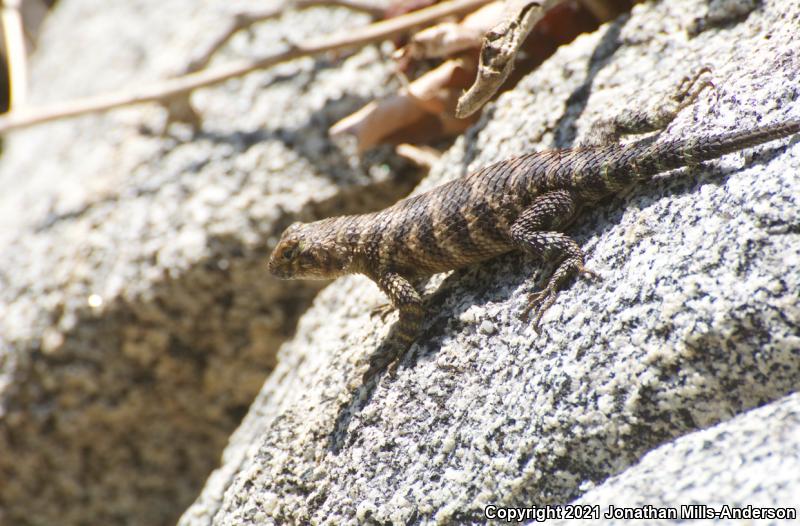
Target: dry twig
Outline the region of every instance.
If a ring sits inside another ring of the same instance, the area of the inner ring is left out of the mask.
[[[2,26],[5,39],[5,44],[10,82],[10,109],[23,105],[27,94],[27,81],[28,77],[27,66],[27,57],[23,23],[20,10],[22,0],[3,0],[2,5]]]
[[[256,23],[279,17],[289,9],[299,10],[319,6],[344,7],[356,11],[367,13],[374,19],[380,18],[383,14],[383,9],[375,6],[373,3],[361,0],[296,0],[288,5],[273,6],[259,11],[237,13],[232,17],[229,27],[214,38],[205,49],[189,62],[183,73],[190,73],[198,71],[206,67],[215,53],[229,41],[231,37],[238,32],[249,28]]]
[[[306,56],[363,45],[397,36],[417,27],[424,26],[444,17],[473,11],[492,0],[450,0],[394,18],[378,22],[364,27],[309,41],[292,47],[283,52],[258,58],[238,61],[227,65],[203,70],[136,89],[81,99],[35,109],[15,111],[0,117],[0,134],[16,129],[65,118],[105,111],[115,108],[148,102],[166,103],[171,99],[199,88],[209,86],[287,61]]]

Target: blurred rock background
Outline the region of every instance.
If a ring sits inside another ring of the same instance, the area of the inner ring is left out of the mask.
[[[167,111],[155,104],[34,126],[4,136],[0,170],[0,524],[175,524],[222,524],[389,523],[396,524],[480,522],[484,505],[717,503],[796,506],[798,470],[774,471],[799,457],[797,389],[800,379],[800,227],[800,155],[796,138],[732,156],[613,200],[576,223],[574,232],[604,281],[573,284],[545,318],[541,337],[515,318],[526,291],[538,284],[537,262],[516,254],[432,281],[431,320],[423,338],[402,360],[398,376],[361,386],[359,365],[375,350],[391,324],[368,315],[383,300],[372,284],[357,276],[340,280],[318,295],[323,283],[273,281],[263,261],[290,222],[383,208],[413,190],[424,172],[383,144],[364,151],[329,136],[328,129],[370,104],[397,96],[404,89],[386,43],[296,60],[192,93],[202,127],[167,123]],[[712,65],[717,90],[680,115],[665,137],[691,136],[797,117],[800,6],[793,2],[677,0],[645,3],[569,45],[560,35],[588,29],[575,1],[540,27],[524,57],[546,62],[532,73],[520,66],[512,84],[465,133],[454,139],[433,133],[432,144],[445,152],[419,190],[528,149],[574,146],[598,118],[657,103],[694,67]],[[28,107],[142,86],[177,74],[236,14],[253,8],[253,1],[59,0],[48,13],[25,0],[30,51]],[[286,11],[237,35],[213,57],[210,67],[281,50],[335,30],[354,30],[374,20],[368,13],[328,6]],[[409,139],[431,123],[422,119]]]

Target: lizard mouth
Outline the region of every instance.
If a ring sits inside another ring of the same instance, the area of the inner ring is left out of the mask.
[[[281,279],[289,279],[291,276],[288,268],[283,268],[276,262],[274,257],[271,257],[267,264],[268,270],[272,276]]]

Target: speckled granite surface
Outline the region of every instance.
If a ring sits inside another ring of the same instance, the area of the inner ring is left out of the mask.
[[[795,393],[702,431],[692,433],[660,447],[644,456],[640,462],[585,493],[574,503],[600,506],[601,518],[638,511],[653,514],[653,508],[659,508],[662,515],[673,513],[680,518],[710,518],[710,510],[720,515],[718,522],[736,524],[750,521],[735,520],[737,512],[764,515],[756,524],[795,524],[798,516],[798,486],[797,475],[800,465],[800,395]],[[637,519],[637,524],[673,524],[673,519]],[[553,521],[552,524],[588,524],[593,521]],[[631,524],[630,520],[614,519],[603,522],[609,524]],[[619,509],[612,513],[611,505]]]
[[[746,449],[759,440],[779,456],[796,451],[798,440],[793,433],[776,433],[788,411],[780,401],[800,385],[800,144],[795,137],[712,162],[693,173],[675,172],[583,215],[571,231],[589,253],[587,264],[603,276],[600,282],[579,281],[561,295],[543,320],[541,336],[516,318],[526,293],[539,282],[537,262],[516,254],[433,281],[430,318],[421,341],[403,358],[396,377],[384,376],[375,384],[359,385],[367,357],[379,345],[394,317],[383,323],[368,314],[383,299],[372,283],[361,277],[342,278],[322,292],[300,322],[295,338],[280,349],[278,366],[227,448],[222,467],[212,475],[200,499],[182,516],[181,525],[310,524],[432,524],[483,523],[483,507],[564,504],[593,494],[611,476],[625,477],[651,449],[670,446],[676,439],[722,423],[733,433],[748,435],[753,415],[764,414],[762,434],[734,443]],[[700,22],[708,3],[698,0],[641,3],[630,15],[565,47],[489,108],[481,122],[449,151],[422,188],[526,149],[575,145],[596,119],[622,112],[631,105],[653,105],[685,75],[702,64],[712,65],[718,89],[681,114],[663,136],[703,134],[800,116],[800,40],[797,36],[800,4],[768,0],[752,13],[737,11]],[[707,481],[716,499],[748,499],[723,468]],[[661,479],[665,495],[693,472],[687,463]],[[800,492],[800,474],[785,474],[785,491],[774,494],[775,505]],[[764,404],[763,412],[732,418]],[[709,449],[705,461],[714,463],[717,450]],[[742,452],[743,462],[758,462]]]
[[[337,63],[325,57],[302,60],[195,93],[193,101],[205,119],[204,131],[194,138],[186,128],[171,129],[171,138],[158,136],[166,114],[158,107],[144,106],[37,127],[7,137],[0,162],[0,385],[0,524],[172,524],[196,495],[273,365],[278,345],[292,333],[297,318],[321,285],[267,280],[264,260],[277,236],[292,220],[384,206],[410,190],[414,180],[384,151],[361,160],[331,145],[326,128],[371,98],[392,88],[392,75],[373,46]],[[135,87],[173,73],[220,31],[227,16],[253,2],[140,1],[109,2],[62,0],[48,20],[38,54],[32,58],[31,105]],[[316,8],[257,25],[250,34],[238,35],[215,62],[282,49],[286,35],[297,37],[368,22],[348,10]]]

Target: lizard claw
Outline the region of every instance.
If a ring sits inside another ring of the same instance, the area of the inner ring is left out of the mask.
[[[385,322],[387,317],[393,312],[394,306],[388,303],[385,303],[373,308],[370,312],[370,317],[380,317],[381,321]]]
[[[674,113],[681,111],[693,103],[701,94],[705,90],[710,88],[713,92],[717,101],[719,96],[716,86],[713,82],[713,69],[708,65],[704,65],[698,69],[690,76],[684,77],[675,93],[671,97],[673,104],[675,104]]]
[[[536,334],[540,333],[540,329],[539,324],[544,313],[555,301],[557,293],[554,287],[549,286],[538,292],[529,294],[528,299],[528,304],[520,315],[520,319],[526,322],[530,320],[532,310],[533,312],[533,320],[531,324]]]
[[[537,292],[528,294],[528,304],[520,315],[520,319],[527,322],[531,319],[531,313],[533,313],[531,325],[537,334],[541,332],[539,325],[544,312],[554,304],[558,291],[558,287],[555,281],[551,281],[545,288]],[[574,270],[579,274],[592,279],[601,280],[601,276],[594,271],[587,268],[581,264]]]
[[[367,370],[362,377],[362,383],[367,383],[385,371],[389,374],[390,378],[394,378],[397,374],[397,370],[401,356],[407,349],[407,347],[397,342],[384,342],[369,358],[369,365]]]

